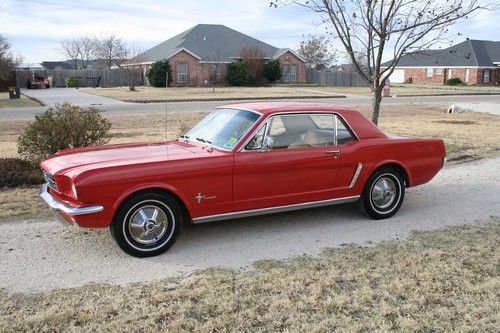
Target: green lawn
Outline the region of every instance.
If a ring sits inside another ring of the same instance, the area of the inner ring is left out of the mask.
[[[420,232],[409,240],[384,242],[372,247],[347,246],[327,250],[318,258],[302,256],[282,262],[274,261],[256,262],[254,271],[242,272],[220,269],[208,270],[187,278],[129,285],[124,287],[99,284],[32,295],[9,294],[0,290],[0,332],[21,331],[56,332],[64,331],[177,332],[204,332],[227,331],[266,332],[284,331],[289,332],[391,332],[498,332],[500,304],[500,217],[494,217],[486,225],[451,228],[435,232]]]

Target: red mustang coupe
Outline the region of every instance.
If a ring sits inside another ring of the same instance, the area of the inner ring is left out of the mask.
[[[65,223],[87,228],[110,227],[111,233],[121,249],[134,256],[142,257],[160,254],[172,246],[183,223],[200,223],[358,201],[367,215],[375,219],[388,218],[397,212],[403,202],[405,187],[413,187],[430,181],[442,167],[445,159],[445,148],[442,140],[430,139],[417,139],[387,136],[360,113],[353,110],[325,104],[285,103],[249,103],[218,107],[187,133],[174,142],[111,145],[63,150],[40,164],[47,182],[42,186],[40,195]]]

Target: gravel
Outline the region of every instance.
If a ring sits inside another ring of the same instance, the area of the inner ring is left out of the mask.
[[[213,267],[225,267],[237,269],[248,269],[254,261],[264,259],[282,259],[304,254],[317,255],[325,248],[350,243],[366,244],[385,240],[406,238],[413,230],[430,230],[448,226],[479,223],[500,214],[500,155],[492,158],[446,167],[430,183],[408,190],[401,210],[392,219],[377,221],[371,220],[362,215],[354,204],[336,206],[244,219],[198,225],[186,226],[174,246],[166,253],[160,256],[144,259],[133,258],[121,252],[113,242],[108,229],[84,229],[62,226],[54,220],[13,222],[0,224],[0,287],[10,292],[30,293],[94,283],[124,284],[149,281],[182,274],[188,274],[198,270]]]

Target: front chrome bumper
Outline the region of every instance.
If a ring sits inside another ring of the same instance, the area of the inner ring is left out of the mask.
[[[51,195],[48,191],[48,184],[43,184],[40,188],[39,193],[40,197],[44,200],[51,209],[56,212],[61,212],[67,215],[71,216],[75,216],[88,214],[100,212],[103,210],[103,206],[98,205],[81,207],[74,207],[67,204],[58,200]],[[70,222],[64,221],[68,224]]]

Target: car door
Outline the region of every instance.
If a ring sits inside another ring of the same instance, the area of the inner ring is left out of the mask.
[[[234,154],[233,188],[234,211],[240,211],[330,199],[332,199],[340,153],[335,142],[335,132],[336,120],[334,114],[322,113],[303,113],[299,114],[285,114],[272,116],[258,129],[252,139],[239,151]]]

